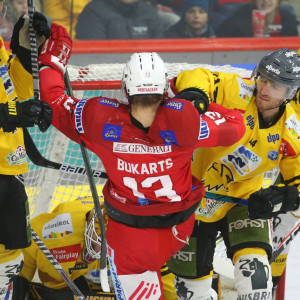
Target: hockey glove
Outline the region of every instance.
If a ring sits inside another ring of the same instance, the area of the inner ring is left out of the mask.
[[[284,186],[271,186],[268,188],[260,190],[251,194],[248,201],[248,211],[250,219],[270,219],[279,213],[285,213],[289,211],[293,211],[299,208],[300,201],[299,198],[299,190],[294,186],[290,186],[286,185]]]
[[[49,66],[53,68],[63,74],[65,73],[66,66],[71,55],[72,45],[72,40],[64,27],[54,23],[52,23],[51,32],[51,37],[43,44],[40,56],[39,57],[39,63],[40,67],[43,66]]]
[[[30,48],[29,25],[29,15],[24,14],[18,20],[14,27],[10,45],[13,54],[16,54],[24,68],[30,73],[32,73],[31,66],[31,53]],[[37,38],[37,43],[38,49],[42,45],[45,40],[49,38],[50,34],[50,28],[44,15],[36,11],[33,16],[33,27],[36,32]]]
[[[38,100],[29,100],[27,101],[20,102],[16,101],[11,101],[4,104],[0,104],[0,127],[2,127],[4,132],[12,132],[18,127],[31,127],[37,124],[42,132],[46,131],[51,124],[52,120],[52,110],[50,106],[46,103]]]
[[[205,91],[198,88],[189,88],[184,90],[183,90],[177,94],[174,98],[178,98],[187,100],[191,102],[197,110],[199,114],[205,113],[208,110],[211,100],[209,96]]]

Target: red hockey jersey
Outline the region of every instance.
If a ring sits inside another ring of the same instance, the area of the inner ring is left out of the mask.
[[[178,99],[171,99],[159,108],[148,133],[134,126],[130,117],[130,105],[122,105],[115,99],[100,97],[80,100],[64,95],[64,84],[59,72],[47,67],[40,72],[41,88],[41,98],[50,104],[53,110],[53,125],[72,140],[80,143],[80,139],[101,159],[109,177],[103,191],[105,199],[108,203],[120,211],[130,215],[151,216],[169,214],[185,210],[189,208],[202,198],[204,190],[200,182],[192,178],[191,171],[191,158],[195,148],[232,145],[242,137],[245,131],[243,119],[239,112],[223,108],[222,106],[212,103],[207,113],[200,115],[189,101]]]

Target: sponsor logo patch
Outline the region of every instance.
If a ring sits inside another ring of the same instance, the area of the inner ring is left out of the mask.
[[[248,174],[257,168],[260,164],[262,160],[261,157],[258,156],[252,151],[243,145],[239,145],[234,151],[220,159],[224,164],[230,163],[234,166],[235,170],[242,176],[244,176]]]
[[[68,235],[72,234],[74,230],[73,229],[70,213],[64,213],[57,216],[53,219],[45,224],[42,230],[42,235],[44,239],[54,239],[61,238]]]
[[[246,126],[250,126],[249,127],[252,131],[254,127],[254,117],[250,115],[249,114],[246,118],[247,122]]]
[[[113,152],[122,153],[144,154],[162,154],[172,152],[172,148],[171,145],[161,146],[149,146],[141,144],[127,143],[122,143],[114,142],[113,147]]]
[[[119,141],[120,141],[121,131],[122,133],[122,127],[120,126],[106,123],[103,128],[102,137],[104,140]]]
[[[159,133],[162,139],[164,140],[166,146],[167,145],[171,145],[173,144],[178,145],[174,131],[168,130],[164,130],[166,131],[160,131]]]
[[[277,140],[278,142],[280,138],[279,134],[274,134],[273,136],[270,132],[267,138],[269,144],[270,143],[274,143],[274,145]]]
[[[199,133],[198,140],[205,139],[209,137],[210,130],[209,129],[207,122],[202,120],[202,115],[200,115],[200,129]]]
[[[300,126],[299,122],[294,114],[293,114],[288,118],[290,119],[286,120],[285,125],[289,131],[292,135],[294,137],[299,140],[300,138]]]
[[[50,249],[49,250],[59,263],[75,261],[78,259],[79,255],[81,252],[81,246],[80,244],[77,244],[73,245],[61,247]]]
[[[22,145],[18,145],[20,146],[17,146],[16,151],[9,152],[9,153],[6,157],[6,159],[9,165],[13,166],[14,165],[19,165],[27,163],[27,155],[25,149]]]
[[[237,77],[237,79],[239,86],[239,97],[246,101],[248,103],[249,103],[251,98],[252,98],[255,87],[255,85],[254,84],[250,84],[250,85],[244,82],[245,81],[241,78]]]
[[[100,98],[100,104],[102,105],[106,105],[111,106],[113,107],[118,108],[120,107],[120,103],[114,101],[110,99],[102,98]]]
[[[75,124],[76,128],[79,133],[84,133],[84,131],[82,121],[82,114],[83,108],[86,103],[88,100],[89,99],[84,99],[80,101],[76,105],[74,114],[75,116]]]
[[[179,111],[182,111],[184,104],[184,103],[177,101],[168,101],[168,103],[166,105],[167,108],[171,108]]]
[[[269,151],[267,156],[268,158],[269,159],[273,161],[276,161],[278,157],[278,151],[274,151],[276,150],[272,151]]]
[[[13,93],[14,89],[14,86],[9,76],[7,67],[5,63],[4,64],[0,66],[0,76],[4,86],[7,96],[9,96]]]

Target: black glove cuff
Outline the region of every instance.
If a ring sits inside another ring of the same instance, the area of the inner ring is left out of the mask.
[[[19,46],[16,50],[15,48],[15,52],[14,52],[19,59],[21,63],[25,70],[31,74],[32,74],[31,59],[31,51],[23,47]]]
[[[190,101],[195,100],[207,100],[207,103],[211,102],[210,101],[210,99],[208,95],[202,90],[198,88],[192,87],[180,91],[178,94],[176,94],[174,98],[178,98],[188,100]]]

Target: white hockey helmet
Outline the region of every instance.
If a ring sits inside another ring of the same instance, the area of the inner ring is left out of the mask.
[[[153,52],[145,52],[143,53],[135,53],[131,55],[129,59],[124,68],[122,79],[122,88],[127,96],[147,94],[158,94],[163,95],[166,91],[169,85],[166,69],[163,61],[157,53]]]

